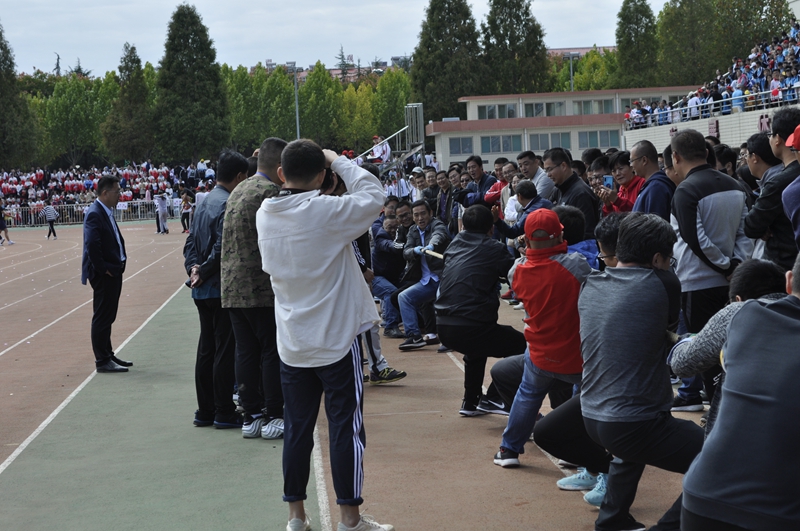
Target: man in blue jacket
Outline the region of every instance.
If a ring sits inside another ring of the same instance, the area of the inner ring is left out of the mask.
[[[485,195],[497,180],[496,178],[484,172],[483,167],[483,162],[480,156],[476,155],[471,155],[466,162],[466,168],[468,172],[473,180],[465,189],[455,193],[454,197],[455,201],[466,207],[478,204],[491,208],[484,200]]]
[[[658,166],[658,153],[654,145],[649,140],[643,140],[635,143],[631,150],[631,166],[636,174],[644,178],[645,182],[640,190],[633,207],[633,212],[654,213],[668,221],[670,220],[671,202],[677,185]]]
[[[495,228],[506,238],[516,238],[525,234],[525,222],[529,213],[541,208],[545,208],[552,209],[553,205],[550,201],[539,196],[535,185],[531,181],[525,180],[518,183],[515,189],[519,207],[519,215],[515,224],[510,226],[500,219],[499,214],[500,214],[499,207],[495,206],[491,210],[493,215]]]

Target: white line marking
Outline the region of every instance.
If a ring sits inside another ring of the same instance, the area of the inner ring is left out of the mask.
[[[11,346],[0,352],[0,356],[1,356],[28,340],[34,337],[40,333],[93,301],[93,299],[91,299],[83,303],[68,312],[55,320],[29,335]],[[129,280],[150,267],[154,265],[179,249],[174,249],[157,260],[146,266],[123,280],[123,283]]]
[[[30,259],[12,263],[0,268],[0,273],[11,267],[15,267],[29,262],[42,260],[43,259],[52,256],[65,253],[66,252],[74,249],[78,246],[78,242],[73,242],[73,246],[68,248],[40,256],[35,257]],[[4,258],[11,258],[20,256],[24,253],[20,253],[19,255],[14,255]],[[32,251],[26,251],[26,253],[32,253],[40,249],[36,249]],[[39,246],[40,248],[43,246]]]
[[[312,451],[317,493],[319,508],[319,515],[321,531],[332,531],[332,524],[326,484],[325,482],[321,448],[318,427],[315,425],[313,436],[314,447]]]
[[[59,282],[49,287],[36,292],[28,296],[16,301],[7,304],[0,308],[0,312],[1,311],[14,305],[34,297],[65,283],[80,277],[80,275],[76,275],[61,282]]]
[[[43,431],[55,418],[98,373],[94,370],[35,430],[0,466],[0,474],[2,474],[13,462]],[[151,320],[184,288],[181,286],[156,310],[126,339],[117,347],[116,352],[121,351]]]

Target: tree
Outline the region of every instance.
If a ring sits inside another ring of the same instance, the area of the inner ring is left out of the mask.
[[[69,69],[68,74],[73,74],[82,77],[89,78],[91,75],[91,70],[86,70],[82,67],[80,62],[80,58],[78,58],[77,63],[75,67]],[[60,56],[57,63],[57,67],[58,71],[60,71]]]
[[[373,105],[375,98],[374,89],[368,84],[362,84],[356,89],[354,84],[349,84],[342,96],[342,105],[340,135],[341,146],[347,147],[359,152],[365,149],[369,144],[375,129],[375,116],[373,110]]]
[[[251,74],[246,67],[240,65],[236,70],[223,64],[222,71],[222,76],[225,82],[230,112],[231,130],[231,143],[234,149],[251,153],[263,140],[268,127],[268,114],[264,111],[268,103],[262,99],[263,87],[266,82],[267,73],[263,66],[259,63]]]
[[[265,133],[265,137],[276,137],[289,141],[296,138],[296,128],[295,101],[293,80],[287,74],[283,66],[278,66],[268,77],[262,90],[262,100],[265,104],[264,112],[268,115],[268,129]]]
[[[336,58],[337,60],[337,67],[340,71],[340,77],[342,84],[346,83],[349,72],[349,64],[343,50],[343,46],[341,44],[339,53]]]
[[[484,80],[489,86],[489,92],[499,94],[515,94],[541,92],[549,90],[547,70],[548,62],[547,49],[544,42],[544,30],[532,14],[530,0],[489,0],[490,9],[485,23],[481,23],[481,27],[485,68],[491,74]]]
[[[389,68],[378,81],[373,108],[375,116],[375,125],[377,133],[387,136],[402,128],[405,124],[405,107],[409,102],[411,94],[411,80],[404,70],[397,68]]]
[[[618,58],[620,67],[617,73],[615,84],[618,88],[634,88],[655,86],[656,82],[658,47],[655,18],[652,10],[647,0],[624,0],[617,16],[616,41]]]
[[[716,16],[714,10],[714,0],[670,0],[664,6],[659,14],[657,22],[657,33],[659,44],[658,61],[659,83],[663,86],[671,86],[700,84],[712,77],[716,69],[722,64],[718,55],[714,36],[716,29]]]
[[[92,81],[84,77],[74,74],[70,74],[60,79],[55,86],[53,96],[47,100],[44,124],[54,152],[58,155],[65,154],[72,165],[77,164],[80,158],[94,151],[98,146],[97,125],[95,111],[95,95]]]
[[[440,120],[445,117],[466,117],[466,107],[458,104],[458,97],[483,94],[487,91],[486,79],[479,56],[480,50],[475,20],[466,0],[431,0],[426,12],[426,18],[423,22],[418,44],[414,52],[411,70],[411,81],[414,100],[423,102],[427,119]]]
[[[334,147],[337,140],[338,130],[341,124],[342,85],[330,75],[324,64],[318,61],[299,90],[301,129],[302,136],[313,140],[323,147]]]
[[[13,52],[5,38],[2,25],[0,25],[0,168],[8,168],[19,166],[31,160],[35,150],[35,135],[33,129],[32,116],[27,102],[20,92],[17,82]]]
[[[725,37],[717,40],[716,46],[720,60],[720,65],[725,65],[733,57],[746,57],[754,44],[769,40],[773,36],[778,36],[788,29],[794,16],[786,0],[743,0],[735,2],[729,2],[721,0],[714,0],[714,4],[718,28],[716,35],[721,35]]]
[[[152,108],[148,105],[149,89],[145,80],[143,68],[135,47],[125,42],[119,68],[119,96],[113,103],[100,127],[106,151],[114,158],[132,161],[145,159],[154,145],[154,125]]]
[[[164,56],[159,64],[155,113],[156,125],[156,141],[164,157],[175,160],[191,158],[195,162],[203,155],[217,152],[229,142],[230,128],[227,99],[214,46],[207,29],[194,6],[183,4],[177,7],[169,24]]]

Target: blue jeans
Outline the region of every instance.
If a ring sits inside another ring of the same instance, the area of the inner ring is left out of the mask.
[[[391,301],[391,296],[398,288],[384,277],[379,276],[375,276],[372,282],[372,294],[381,299],[381,307],[382,315],[386,328],[394,328],[399,326],[399,321],[400,317],[398,312]]]
[[[439,284],[439,282],[431,279],[425,286],[420,282],[418,282],[399,294],[398,301],[400,312],[404,326],[405,334],[408,338],[421,336],[418,320],[418,310],[422,304],[435,300]]]
[[[513,402],[507,426],[503,434],[501,446],[519,454],[524,453],[524,445],[529,439],[542,403],[554,380],[561,380],[572,384],[577,388],[581,381],[582,374],[559,374],[545,371],[535,366],[530,357],[529,351],[526,347],[524,370],[521,382]]]

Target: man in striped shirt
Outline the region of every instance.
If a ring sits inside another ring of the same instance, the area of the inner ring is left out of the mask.
[[[49,241],[51,233],[54,240],[57,240],[57,237],[54,225],[55,220],[59,217],[59,213],[56,210],[51,204],[51,202],[48,198],[46,201],[46,205],[39,215],[42,217],[44,217],[48,224],[49,225],[47,237],[46,237]]]

